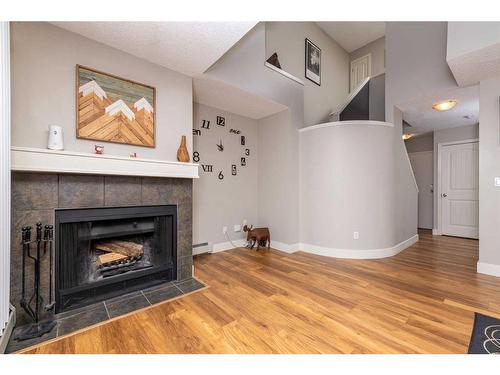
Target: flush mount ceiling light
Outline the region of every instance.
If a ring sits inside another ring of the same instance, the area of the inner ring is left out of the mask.
[[[415,134],[406,133],[402,135],[402,139],[406,141],[407,140],[411,139],[414,135]]]
[[[457,102],[456,100],[446,100],[444,101],[438,102],[433,104],[432,107],[434,109],[438,111],[447,111],[451,109],[456,106]]]

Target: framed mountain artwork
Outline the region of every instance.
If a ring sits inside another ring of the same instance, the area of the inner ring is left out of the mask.
[[[155,147],[155,88],[126,79],[85,67],[76,65],[77,138],[149,147]]]

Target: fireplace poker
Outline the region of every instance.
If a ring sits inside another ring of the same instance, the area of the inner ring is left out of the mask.
[[[39,315],[40,297],[41,299],[40,292],[40,259],[41,255],[42,233],[42,225],[39,221],[36,225],[36,244],[37,248],[36,248],[35,271],[35,281],[34,279],[35,287],[35,309],[36,317],[35,321],[38,322],[39,320]]]
[[[32,227],[28,226],[22,228],[22,253],[23,251],[22,258],[22,294],[20,303],[21,307],[25,310],[32,319],[35,319],[35,313],[32,309],[30,305],[32,298],[27,303],[26,296],[26,257],[33,259],[30,254],[31,232]]]
[[[50,260],[50,271],[49,294],[50,302],[44,309],[49,310],[53,308],[53,300],[52,281],[53,275],[52,271],[53,259],[53,226],[47,224],[44,228],[40,222],[36,224],[36,236],[34,241],[31,237],[31,227],[22,227],[22,292],[20,304],[21,306],[34,322],[34,323],[23,328],[15,335],[14,339],[20,341],[42,336],[44,334],[51,331],[56,325],[56,321],[39,322],[40,318],[40,308],[43,304],[44,299],[41,294],[41,259],[47,252],[47,244],[49,248]],[[34,276],[33,287],[33,291],[29,300],[26,299],[27,259],[33,260],[33,272]],[[32,254],[31,244],[36,244],[36,255]]]
[[[46,244],[48,241],[49,251],[49,303],[44,308],[48,311],[53,309],[55,305],[55,302],[53,298],[53,289],[52,285],[53,281],[53,255],[54,257],[53,250],[53,227],[52,225],[48,225],[46,226],[47,232]]]

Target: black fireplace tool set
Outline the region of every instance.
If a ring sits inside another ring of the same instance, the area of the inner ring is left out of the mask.
[[[36,238],[32,241],[32,227],[22,227],[22,293],[20,305],[23,309],[30,317],[34,323],[29,325],[22,329],[15,337],[16,341],[21,341],[41,336],[51,331],[56,325],[55,321],[40,322],[41,307],[47,311],[53,310],[55,305],[52,286],[53,282],[54,248],[54,230],[52,225],[43,226],[40,222],[36,224]],[[41,294],[41,261],[48,253],[49,259],[49,303],[44,306],[44,300]],[[28,263],[31,263],[33,268],[33,283],[31,293],[28,297],[27,288],[28,280],[27,271]]]

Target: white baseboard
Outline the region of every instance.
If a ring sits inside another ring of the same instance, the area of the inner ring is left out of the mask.
[[[483,274],[500,277],[500,265],[493,264],[481,262],[477,262],[477,272]]]
[[[434,229],[433,227],[432,231],[432,235],[442,235],[442,234],[438,229]]]
[[[379,249],[370,249],[360,250],[346,249],[330,248],[308,244],[301,244],[302,251],[319,255],[338,258],[359,259],[376,259],[394,256],[395,255],[412,245],[418,241],[418,233],[408,239],[392,247]]]
[[[271,248],[284,252],[288,253],[292,253],[297,251],[301,248],[299,243],[293,244],[287,244],[282,242],[271,240]],[[230,250],[235,247],[229,242],[224,242],[222,243],[213,244],[211,253],[215,253]],[[233,243],[238,247],[245,247],[247,243],[245,239],[233,240]]]
[[[271,243],[271,248],[284,252],[289,253],[293,253],[300,250],[301,246],[301,244],[300,243],[292,244],[288,244],[281,242],[272,240]]]
[[[408,239],[390,248],[376,249],[358,250],[346,249],[328,248],[304,243],[288,244],[278,241],[271,240],[271,248],[288,253],[293,253],[297,251],[302,251],[319,255],[339,258],[362,259],[375,259],[393,256],[404,250],[418,241],[418,233]],[[213,244],[212,253],[220,252],[233,249],[235,247],[229,242],[222,242],[224,243]],[[232,241],[238,247],[243,247],[247,244],[244,239]]]
[[[0,338],[0,354],[4,354],[11,335],[16,323],[16,312],[15,308],[11,305],[10,307],[10,311],[9,320],[3,334]]]
[[[245,239],[240,239],[232,241],[235,246],[232,245],[230,241],[221,243],[213,244],[211,253],[212,252],[213,253],[234,249],[236,245],[236,247],[243,247],[247,244]]]

